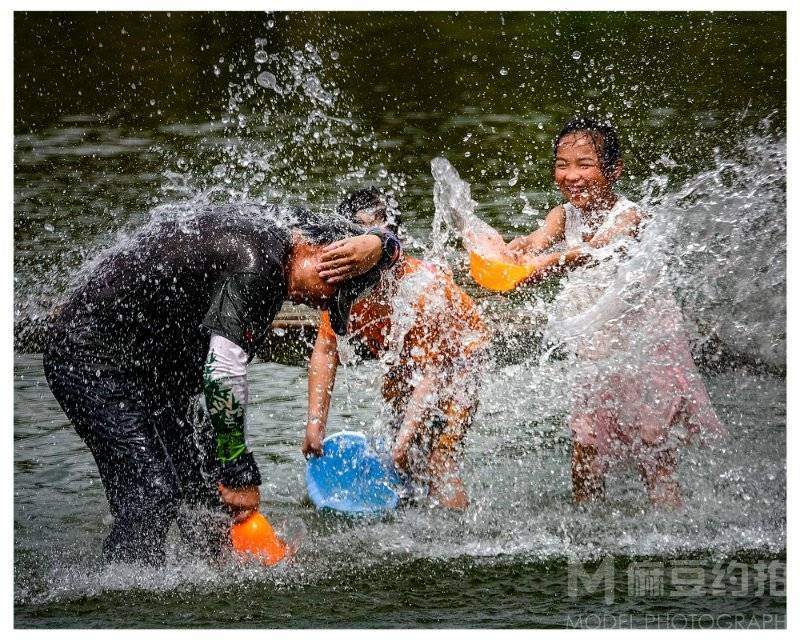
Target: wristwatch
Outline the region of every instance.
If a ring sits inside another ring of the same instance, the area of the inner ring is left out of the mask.
[[[381,240],[381,257],[376,266],[381,269],[394,265],[400,256],[401,252],[401,245],[399,240],[395,234],[385,228],[375,227],[368,230],[365,233],[378,236]]]

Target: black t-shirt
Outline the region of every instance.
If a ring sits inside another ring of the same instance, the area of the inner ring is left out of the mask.
[[[265,216],[247,216],[233,206],[210,207],[187,222],[164,222],[124,244],[92,270],[88,280],[74,292],[64,306],[54,314],[49,352],[59,358],[96,371],[111,370],[128,374],[150,386],[154,396],[198,393],[202,387],[202,372],[211,333],[222,335],[243,348],[251,359],[287,295],[285,268],[291,246],[290,230]],[[272,205],[258,207],[261,214],[279,211]]]

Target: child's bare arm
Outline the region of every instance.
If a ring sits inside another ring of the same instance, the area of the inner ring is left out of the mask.
[[[529,284],[532,284],[540,281],[550,274],[562,272],[581,264],[589,257],[580,247],[561,252],[554,252],[537,255],[525,260],[525,264],[535,266],[534,270],[525,282]]]
[[[324,437],[330,405],[330,401],[335,382],[336,373],[339,361],[336,338],[331,331],[319,330],[308,368],[308,416],[304,441],[302,448],[304,455],[322,455],[322,448],[321,444]]]
[[[408,453],[415,436],[422,426],[426,411],[434,405],[436,395],[435,391],[438,384],[438,377],[435,370],[428,370],[415,388],[406,406],[403,421],[394,444],[392,455],[394,462],[399,468],[407,470],[408,460]]]
[[[582,248],[574,248],[566,251],[537,255],[525,260],[525,264],[531,264],[535,266],[535,270],[527,280],[529,284],[537,282],[550,274],[562,272],[584,263],[590,257]],[[632,208],[621,214],[612,226],[608,229],[595,235],[587,244],[593,248],[597,248],[608,245],[613,239],[622,235],[628,235],[634,237],[638,232],[641,221],[641,215],[636,209]]]
[[[565,227],[565,213],[563,207],[559,205],[550,211],[546,217],[542,226],[531,234],[511,240],[507,245],[509,249],[524,256],[539,253],[543,251],[557,242],[563,239]]]
[[[591,247],[596,248],[608,245],[613,239],[621,235],[627,235],[634,237],[637,235],[642,218],[641,214],[636,208],[630,208],[619,215],[612,226],[610,228],[595,235],[588,243]]]

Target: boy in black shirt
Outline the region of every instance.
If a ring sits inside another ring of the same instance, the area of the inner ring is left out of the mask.
[[[260,205],[208,207],[186,222],[164,222],[132,239],[99,264],[85,281],[54,314],[51,334],[44,355],[45,372],[52,391],[95,458],[115,521],[103,549],[106,560],[162,563],[164,539],[182,500],[191,505],[217,508],[223,505],[238,519],[259,508],[261,475],[244,438],[247,397],[246,370],[282,303],[288,299],[348,315],[350,302],[377,281],[380,267],[392,265],[399,255],[399,243],[394,235],[377,230],[361,236],[364,230],[334,216],[324,219],[300,208]],[[213,437],[203,440],[188,415],[193,398],[203,392],[213,428]]]

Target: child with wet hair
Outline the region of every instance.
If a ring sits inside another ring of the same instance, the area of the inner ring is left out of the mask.
[[[390,428],[393,436],[392,457],[397,468],[419,486],[427,488],[429,499],[438,506],[459,510],[468,507],[468,496],[460,475],[463,441],[475,415],[488,342],[488,333],[472,300],[453,280],[451,275],[430,263],[403,254],[391,271],[370,294],[354,302],[345,334],[362,344],[373,357],[380,358],[384,369],[382,395],[391,413]],[[331,397],[339,362],[338,339],[327,312],[323,312],[309,367],[308,384],[309,398],[307,427],[303,449],[304,455],[321,455]],[[373,187],[350,193],[338,207],[338,213],[365,227],[384,226],[395,232],[401,216],[381,192]]]
[[[561,290],[562,305],[573,312],[571,336],[554,328],[544,334],[555,342],[568,343],[576,356],[575,367],[581,369],[569,422],[572,439],[571,463],[573,494],[577,502],[601,498],[605,493],[605,477],[611,460],[634,460],[653,504],[673,509],[681,505],[681,491],[677,479],[677,445],[696,438],[721,434],[724,430],[714,411],[704,385],[694,365],[683,328],[681,314],[670,295],[646,291],[636,305],[622,305],[611,290],[603,268],[613,262],[609,257],[616,247],[632,253],[646,216],[639,207],[613,190],[624,169],[618,136],[612,124],[581,117],[568,121],[554,141],[554,180],[566,201],[550,210],[539,230],[506,243],[498,233],[484,229],[469,236],[469,221],[449,212],[465,230],[474,250],[496,260],[527,265],[534,269],[527,282],[538,282],[550,274],[570,272],[571,286]],[[558,324],[552,317],[547,329]],[[573,321],[584,314],[583,324]]]

